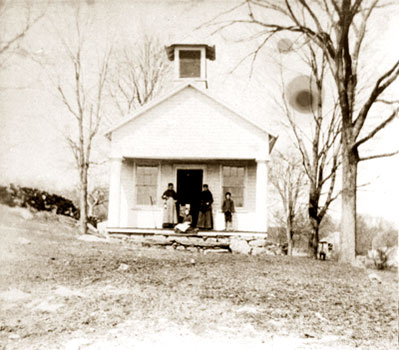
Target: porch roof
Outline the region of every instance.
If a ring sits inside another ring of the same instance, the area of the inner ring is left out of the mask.
[[[244,163],[251,163],[257,160],[254,158],[241,158],[237,157],[225,158],[227,157],[220,158],[208,157],[210,158],[204,157],[197,157],[199,158],[191,157],[178,157],[180,158],[172,157],[163,157],[153,156],[143,157],[139,157],[124,155],[122,158],[126,160],[146,161],[150,160],[151,161],[163,161],[177,163],[190,163],[197,164],[202,162],[211,163],[221,163],[226,162],[233,163],[231,162]]]

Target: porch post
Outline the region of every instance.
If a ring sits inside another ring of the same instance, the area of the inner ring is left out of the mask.
[[[120,193],[121,189],[120,186],[120,182],[122,162],[122,158],[111,158],[110,175],[109,199],[108,210],[108,220],[107,227],[118,227],[120,224]]]
[[[268,172],[268,167],[267,160],[263,159],[257,159],[256,184],[256,222],[257,230],[261,232],[267,232],[268,225],[267,218],[268,213],[267,206],[267,194]]]

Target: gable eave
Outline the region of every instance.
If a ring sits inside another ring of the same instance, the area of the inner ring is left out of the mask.
[[[211,46],[206,44],[201,43],[189,44],[181,43],[177,43],[167,46],[165,46],[165,50],[168,58],[171,61],[175,60],[174,54],[175,50],[174,50],[176,47],[181,48],[199,48],[203,47],[205,48],[206,58],[210,60],[214,60],[216,59],[216,55],[215,46]]]
[[[270,136],[273,138],[277,139],[278,137],[270,132],[262,126],[252,121],[239,111],[236,110],[236,109],[220,99],[214,96],[207,91],[200,89],[194,85],[188,84],[198,91],[225,108],[243,120],[249,125],[259,130],[264,134],[265,134],[269,137]]]
[[[111,134],[116,130],[120,128],[134,120],[148,111],[164,102],[186,88],[190,87],[212,100],[240,118],[251,127],[256,129],[262,133],[267,137],[272,139],[277,140],[277,136],[271,133],[263,127],[254,122],[250,120],[240,112],[234,108],[218,98],[209,93],[209,92],[199,88],[190,82],[186,82],[176,88],[166,95],[152,101],[138,110],[131,116],[112,127],[105,132],[104,136],[111,139]]]
[[[132,114],[115,125],[111,127],[104,132],[104,137],[110,138],[112,133],[118,129],[129,123],[138,117],[155,107],[172,97],[190,85],[191,86],[190,82],[186,82],[176,88],[167,94],[156,99],[141,107]]]

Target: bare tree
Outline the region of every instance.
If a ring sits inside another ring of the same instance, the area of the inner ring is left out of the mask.
[[[34,10],[29,1],[24,1],[16,3],[12,1],[5,0],[0,2],[0,70],[11,64],[16,56],[35,58],[36,54],[29,51],[24,42],[27,35],[32,29],[43,17],[46,11],[46,4],[43,2],[39,12]]]
[[[220,16],[210,21],[220,30],[233,25],[249,25],[260,30],[251,37],[262,40],[255,50],[248,55],[255,59],[261,49],[276,33],[286,33],[294,36],[298,42],[311,42],[322,50],[326,58],[329,71],[333,79],[341,116],[342,196],[342,206],[340,248],[340,262],[355,263],[356,247],[356,210],[357,176],[358,165],[360,161],[384,157],[399,153],[396,149],[386,153],[362,156],[359,155],[359,148],[374,137],[398,115],[399,101],[388,98],[386,94],[399,75],[399,58],[379,76],[369,78],[370,89],[358,84],[362,75],[369,76],[367,65],[361,65],[361,59],[365,57],[364,44],[369,32],[367,30],[373,14],[378,14],[378,10],[384,5],[383,0],[283,0],[279,1],[269,0],[247,0],[222,15],[229,15],[239,7],[245,6],[247,14],[244,18],[227,19],[219,21]],[[379,116],[379,122],[375,125],[365,125],[376,112]],[[377,108],[382,103],[386,105],[381,113]]]
[[[110,93],[117,108],[121,116],[124,117],[137,108],[147,103],[160,92],[163,87],[169,67],[164,50],[159,41],[155,36],[151,36],[144,34],[140,40],[133,46],[126,46],[120,50],[114,51],[110,89]]]
[[[274,158],[269,173],[269,179],[271,183],[276,190],[281,200],[283,211],[283,226],[285,227],[287,243],[288,243],[288,255],[292,255],[293,243],[293,238],[298,219],[303,208],[301,201],[301,198],[305,192],[306,186],[306,177],[300,160],[291,155],[287,156],[279,153]]]
[[[289,126],[294,136],[295,144],[301,156],[303,169],[309,183],[308,194],[308,213],[311,230],[310,244],[316,258],[319,239],[319,232],[321,223],[333,201],[337,198],[338,194],[334,191],[337,172],[340,162],[339,154],[340,148],[340,117],[337,104],[326,111],[323,104],[323,89],[326,65],[326,58],[323,52],[318,50],[309,43],[303,50],[307,49],[305,55],[301,57],[309,68],[310,72],[309,85],[302,86],[299,91],[289,92],[297,98],[296,94],[304,94],[301,107],[305,107],[312,118],[311,131],[302,129],[297,122],[295,109],[291,106],[284,81],[282,88],[281,105]]]
[[[98,135],[103,117],[103,108],[107,77],[109,68],[110,50],[107,50],[99,60],[98,67],[90,63],[90,74],[89,72],[88,61],[92,60],[92,53],[86,46],[88,40],[85,35],[82,19],[78,10],[76,10],[75,23],[76,40],[71,45],[64,37],[59,36],[71,68],[69,77],[64,82],[59,75],[56,87],[60,100],[65,107],[70,117],[73,124],[73,132],[63,134],[66,140],[74,157],[79,174],[80,186],[79,190],[80,194],[80,232],[83,234],[87,233],[88,213],[88,191],[89,169],[92,164],[92,148],[94,140]],[[63,67],[67,72],[69,67]]]

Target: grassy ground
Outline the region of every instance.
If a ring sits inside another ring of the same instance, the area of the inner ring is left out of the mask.
[[[368,276],[370,271],[352,268],[332,262],[315,261],[303,258],[202,254],[162,249],[137,247],[121,241],[101,242],[78,241],[75,226],[52,216],[23,220],[18,214],[3,206],[0,210],[1,245],[0,270],[0,349],[89,349],[206,348],[219,348],[227,344],[230,348],[279,349],[394,349],[397,345],[397,272],[377,272],[382,282],[371,281]],[[126,270],[120,269],[121,264],[129,265]]]

